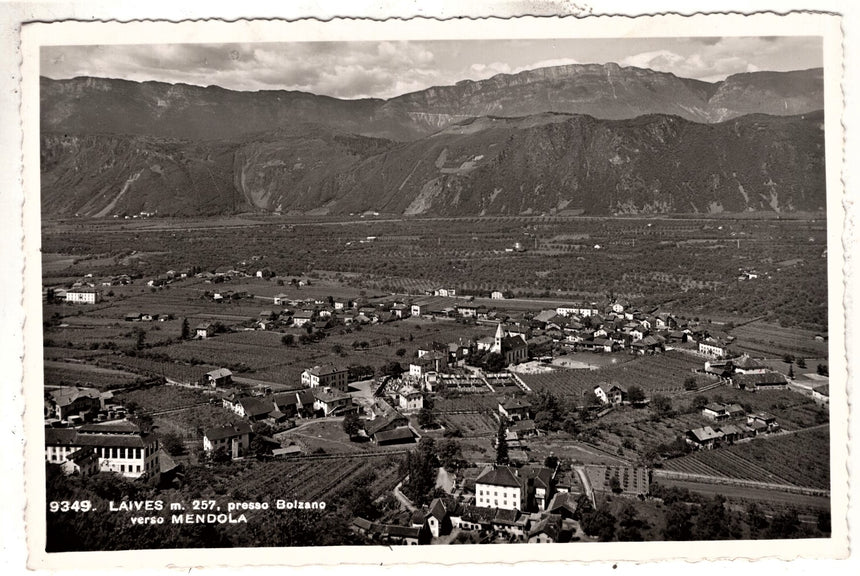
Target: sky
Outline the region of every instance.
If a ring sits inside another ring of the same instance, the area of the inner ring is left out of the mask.
[[[815,37],[737,37],[485,40],[254,43],[234,44],[179,44],[42,47],[40,61],[41,75],[56,79],[89,76],[144,81],[150,80],[206,86],[215,85],[234,90],[296,90],[346,99],[387,98],[435,86],[453,84],[461,80],[482,80],[500,73],[512,73],[548,66],[610,62],[674,73],[679,76],[713,82],[732,74],[762,70],[783,71],[821,67],[823,62],[821,38]]]

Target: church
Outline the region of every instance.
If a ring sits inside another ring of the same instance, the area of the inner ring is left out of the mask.
[[[490,349],[490,353],[497,353],[503,356],[507,365],[514,364],[527,360],[527,345],[525,339],[521,336],[510,336],[506,335],[501,323],[498,323],[493,345]]]

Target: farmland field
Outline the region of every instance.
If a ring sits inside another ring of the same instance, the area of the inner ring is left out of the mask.
[[[74,385],[97,388],[103,390],[132,385],[145,380],[140,375],[125,371],[99,367],[86,364],[46,360],[44,364],[45,368],[45,385]]]
[[[276,498],[325,501],[340,490],[349,489],[356,477],[372,471],[376,476],[370,487],[372,496],[377,497],[393,488],[399,480],[397,476],[398,458],[381,457],[362,457],[350,458],[346,457],[324,460],[311,460],[297,459],[262,463],[250,461],[230,482],[235,486],[241,486],[242,493],[250,498]]]
[[[634,385],[639,387],[648,395],[659,393],[670,394],[684,391],[684,380],[693,375],[702,386],[713,382],[706,377],[693,374],[693,370],[702,366],[703,360],[673,350],[661,355],[639,357],[630,361],[611,365],[595,370],[556,369],[552,372],[528,374],[518,374],[524,383],[535,392],[546,391],[568,398],[581,398],[599,385],[616,382],[626,389]]]
[[[708,496],[720,495],[732,501],[744,503],[749,502],[763,502],[779,508],[786,507],[806,509],[814,511],[823,509],[829,510],[831,506],[831,501],[828,497],[793,493],[769,489],[757,488],[745,486],[735,486],[723,484],[713,484],[665,478],[658,478],[657,482],[662,485],[685,489]]]
[[[830,488],[829,459],[829,432],[825,427],[799,433],[752,440],[729,447],[700,452],[680,458],[667,461],[664,466],[668,470],[780,484],[791,484],[797,486],[826,489]]]
[[[124,403],[133,402],[139,406],[141,411],[148,413],[174,409],[208,401],[212,397],[200,391],[176,386],[161,385],[135,390],[127,390],[115,395],[116,399]]]
[[[542,217],[352,220],[313,221],[283,217],[243,221],[232,226],[211,226],[159,218],[159,223],[92,221],[85,225],[43,222],[43,250],[52,255],[50,275],[67,277],[128,272],[129,263],[125,260],[130,246],[136,250],[135,271],[148,276],[194,266],[207,270],[259,255],[264,258],[254,265],[268,267],[282,277],[329,274],[342,286],[387,292],[422,291],[428,286],[447,285],[485,298],[492,289],[518,296],[554,298],[585,298],[603,295],[610,286],[619,295],[646,300],[649,305],[672,301],[674,306],[699,316],[731,314],[736,317],[770,316],[772,321],[823,331],[826,318],[826,260],[820,256],[826,238],[824,221],[724,220],[719,227],[708,219],[590,218]],[[737,268],[757,268],[768,280],[736,282]],[[535,242],[526,252],[504,252],[527,234]],[[690,242],[681,250],[675,244],[679,236]],[[242,247],[227,256],[222,246]],[[773,264],[790,260],[797,262],[788,268]],[[291,246],[289,251],[272,251],[271,246]],[[374,242],[359,244],[367,236],[378,237]],[[82,258],[96,253],[100,259]],[[587,243],[572,238],[589,238]]]
[[[450,414],[444,415],[439,418],[440,423],[447,428],[457,429],[462,433],[464,437],[487,436],[493,436],[496,432],[498,428],[498,421],[487,413],[479,413],[477,414]]]
[[[757,321],[734,328],[730,333],[737,338],[733,346],[740,351],[749,353],[755,356],[778,357],[788,354],[800,357],[826,357],[828,353],[828,345],[826,341],[818,341],[813,338],[818,332],[792,327],[788,329],[772,323]]]

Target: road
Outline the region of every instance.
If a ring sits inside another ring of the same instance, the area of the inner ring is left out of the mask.
[[[592,505],[596,507],[596,503],[593,490],[584,467],[585,466],[574,466],[573,469],[577,474],[585,490],[588,497],[592,503]]]
[[[404,482],[399,482],[392,491],[395,497],[408,511],[413,512],[417,509],[415,505],[402,493],[400,489],[403,483]]]
[[[435,487],[441,488],[446,492],[450,494],[453,490],[454,482],[447,470],[443,466],[438,469],[436,480]]]

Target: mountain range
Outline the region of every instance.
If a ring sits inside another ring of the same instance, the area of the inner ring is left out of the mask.
[[[650,70],[606,64],[558,66],[433,88],[388,99],[345,100],[291,91],[236,92],[221,88],[93,78],[41,79],[41,136],[42,207],[44,216],[109,216],[143,211],[177,215],[203,215],[255,210],[295,213],[334,214],[369,210],[405,215],[481,215],[562,213],[573,210],[590,214],[820,210],[825,205],[822,70],[745,73],[713,84]]]

